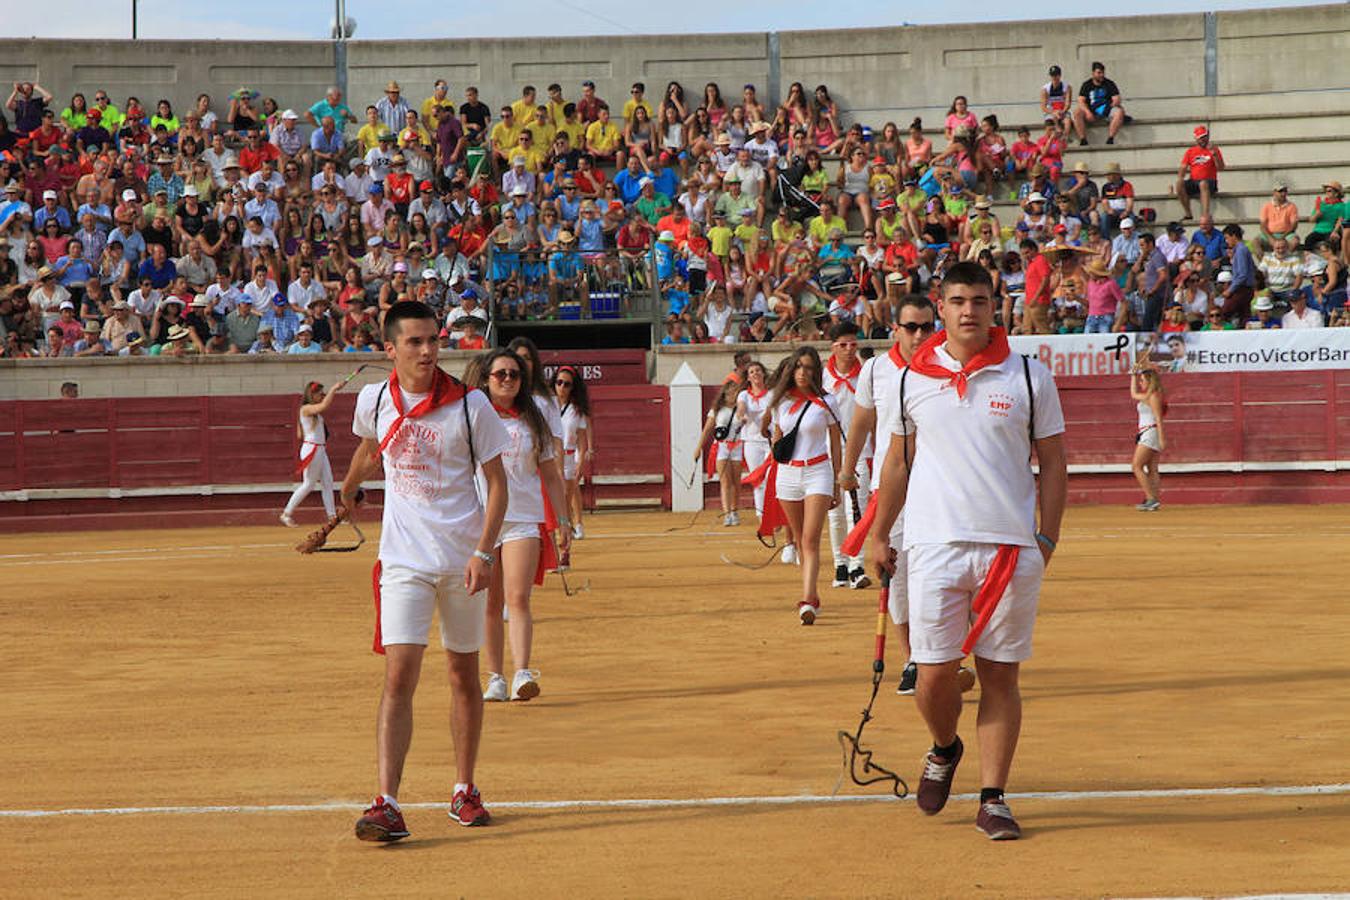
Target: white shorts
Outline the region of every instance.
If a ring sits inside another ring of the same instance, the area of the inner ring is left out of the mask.
[[[903,547],[903,512],[898,516],[889,536],[889,546],[896,550],[895,572],[890,581],[888,599],[888,609],[893,623],[897,625],[907,624],[909,618],[908,601],[908,556]]]
[[[475,653],[483,642],[487,590],[470,596],[463,587],[463,572],[432,575],[399,566],[382,566],[380,583],[380,618],[383,644],[413,644],[426,646],[433,613],[439,609],[442,645],[448,650],[459,653]]]
[[[1163,452],[1159,438],[1159,431],[1156,425],[1152,426],[1148,426],[1137,433],[1137,443],[1157,452]]]
[[[778,499],[789,501],[800,501],[810,495],[834,496],[834,474],[832,465],[828,459],[811,466],[794,466],[780,463],[777,467],[776,492]]]
[[[911,547],[908,554],[908,582],[911,658],[917,663],[936,664],[963,658],[962,647],[974,618],[970,607],[997,553],[998,545],[978,543],[953,543],[949,544],[921,544]],[[993,615],[973,648],[974,656],[996,662],[1016,663],[1029,658],[1040,588],[1045,569],[1044,559],[1038,547],[1022,547],[1015,572]]]
[[[495,546],[499,547],[506,543],[531,539],[540,539],[539,523],[523,522],[504,522],[499,533]]]
[[[564,481],[572,481],[576,479],[578,475],[579,463],[579,455],[576,450],[564,451],[562,473]]]
[[[717,446],[716,463],[728,460],[738,462],[742,461],[743,457],[743,443],[739,441],[735,442],[734,446],[725,441],[718,441]]]
[[[770,453],[770,444],[766,441],[755,441],[745,440],[742,445],[743,455],[747,469],[752,471],[760,466],[768,457]]]

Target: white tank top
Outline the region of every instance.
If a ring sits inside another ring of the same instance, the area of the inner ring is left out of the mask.
[[[574,451],[578,448],[577,437],[579,432],[587,427],[585,417],[570,403],[562,410],[561,417],[564,449],[568,451]]]
[[[1156,418],[1150,404],[1145,401],[1141,401],[1137,403],[1138,418],[1138,430],[1142,431],[1157,424]]]
[[[315,446],[324,446],[326,439],[326,429],[321,416],[315,415],[311,416],[301,415],[299,421],[303,437],[303,442],[310,447],[302,447],[302,454]]]

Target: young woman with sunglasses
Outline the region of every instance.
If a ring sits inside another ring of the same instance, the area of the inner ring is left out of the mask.
[[[465,377],[469,384],[486,393],[509,436],[501,459],[508,482],[508,505],[495,549],[496,564],[492,566],[485,620],[484,654],[488,671],[488,683],[483,695],[484,701],[530,700],[540,694],[539,671],[530,668],[533,628],[530,600],[533,585],[541,582],[547,561],[553,554],[552,537],[545,532],[545,495],[556,510],[563,509],[563,486],[556,467],[553,442],[546,420],[523,381],[526,367],[510,349],[495,349],[475,362]],[[505,646],[504,608],[508,609],[512,659],[516,668],[509,688],[503,675]],[[560,544],[565,553],[570,543],[570,521],[559,515]]]
[[[578,369],[569,365],[558,367],[554,379],[555,398],[560,406],[563,431],[563,456],[562,475],[566,497],[566,506],[572,522],[572,537],[577,540],[584,537],[582,522],[582,506],[579,484],[582,467],[594,457],[590,404],[587,387]]]

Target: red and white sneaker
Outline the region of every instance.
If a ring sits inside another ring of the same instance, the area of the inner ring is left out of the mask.
[[[452,821],[462,826],[469,827],[486,825],[490,820],[490,815],[483,805],[479,791],[472,783],[467,792],[463,790],[456,792],[452,800],[451,809],[448,815]]]
[[[401,811],[389,804],[380,795],[358,820],[355,825],[355,835],[360,840],[378,842],[393,842],[409,836]]]
[[[819,609],[819,602],[813,603],[802,601],[798,605],[798,613],[801,624],[805,626],[813,625],[817,617]]]

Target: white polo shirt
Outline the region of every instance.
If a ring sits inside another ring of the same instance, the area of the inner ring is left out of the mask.
[[[483,505],[478,496],[466,431],[465,402],[472,430],[474,455],[480,464],[500,456],[508,446],[507,431],[484,393],[471,390],[464,399],[447,404],[414,419],[406,419],[384,450],[385,491],[379,559],[385,566],[400,566],[433,576],[462,571],[481,535]],[[352,431],[360,438],[381,442],[398,417],[387,382],[363,386],[356,402]],[[427,395],[402,392],[403,410],[410,410]]]
[[[895,363],[889,352],[874,356],[865,362],[859,376],[855,404],[865,409],[874,409],[876,413],[875,426],[870,440],[874,439],[874,461],[871,477],[871,490],[875,492],[879,489],[883,464],[889,450],[894,423],[895,410],[898,405],[898,375],[901,370]],[[863,459],[868,455],[864,447]]]
[[[916,430],[916,446],[904,512],[905,550],[917,545],[967,542],[1035,547],[1036,483],[1030,467],[1029,401],[1021,356],[1013,351],[1000,365],[982,368],[969,376],[965,398],[960,398],[951,383],[909,371],[905,378],[905,409],[898,412],[892,434],[899,436]],[[1035,412],[1034,434],[1038,441],[1066,430],[1056,386],[1048,370],[1035,359],[1029,361]],[[962,368],[941,345],[936,352],[937,363],[954,372]],[[894,384],[897,405],[900,378]]]

